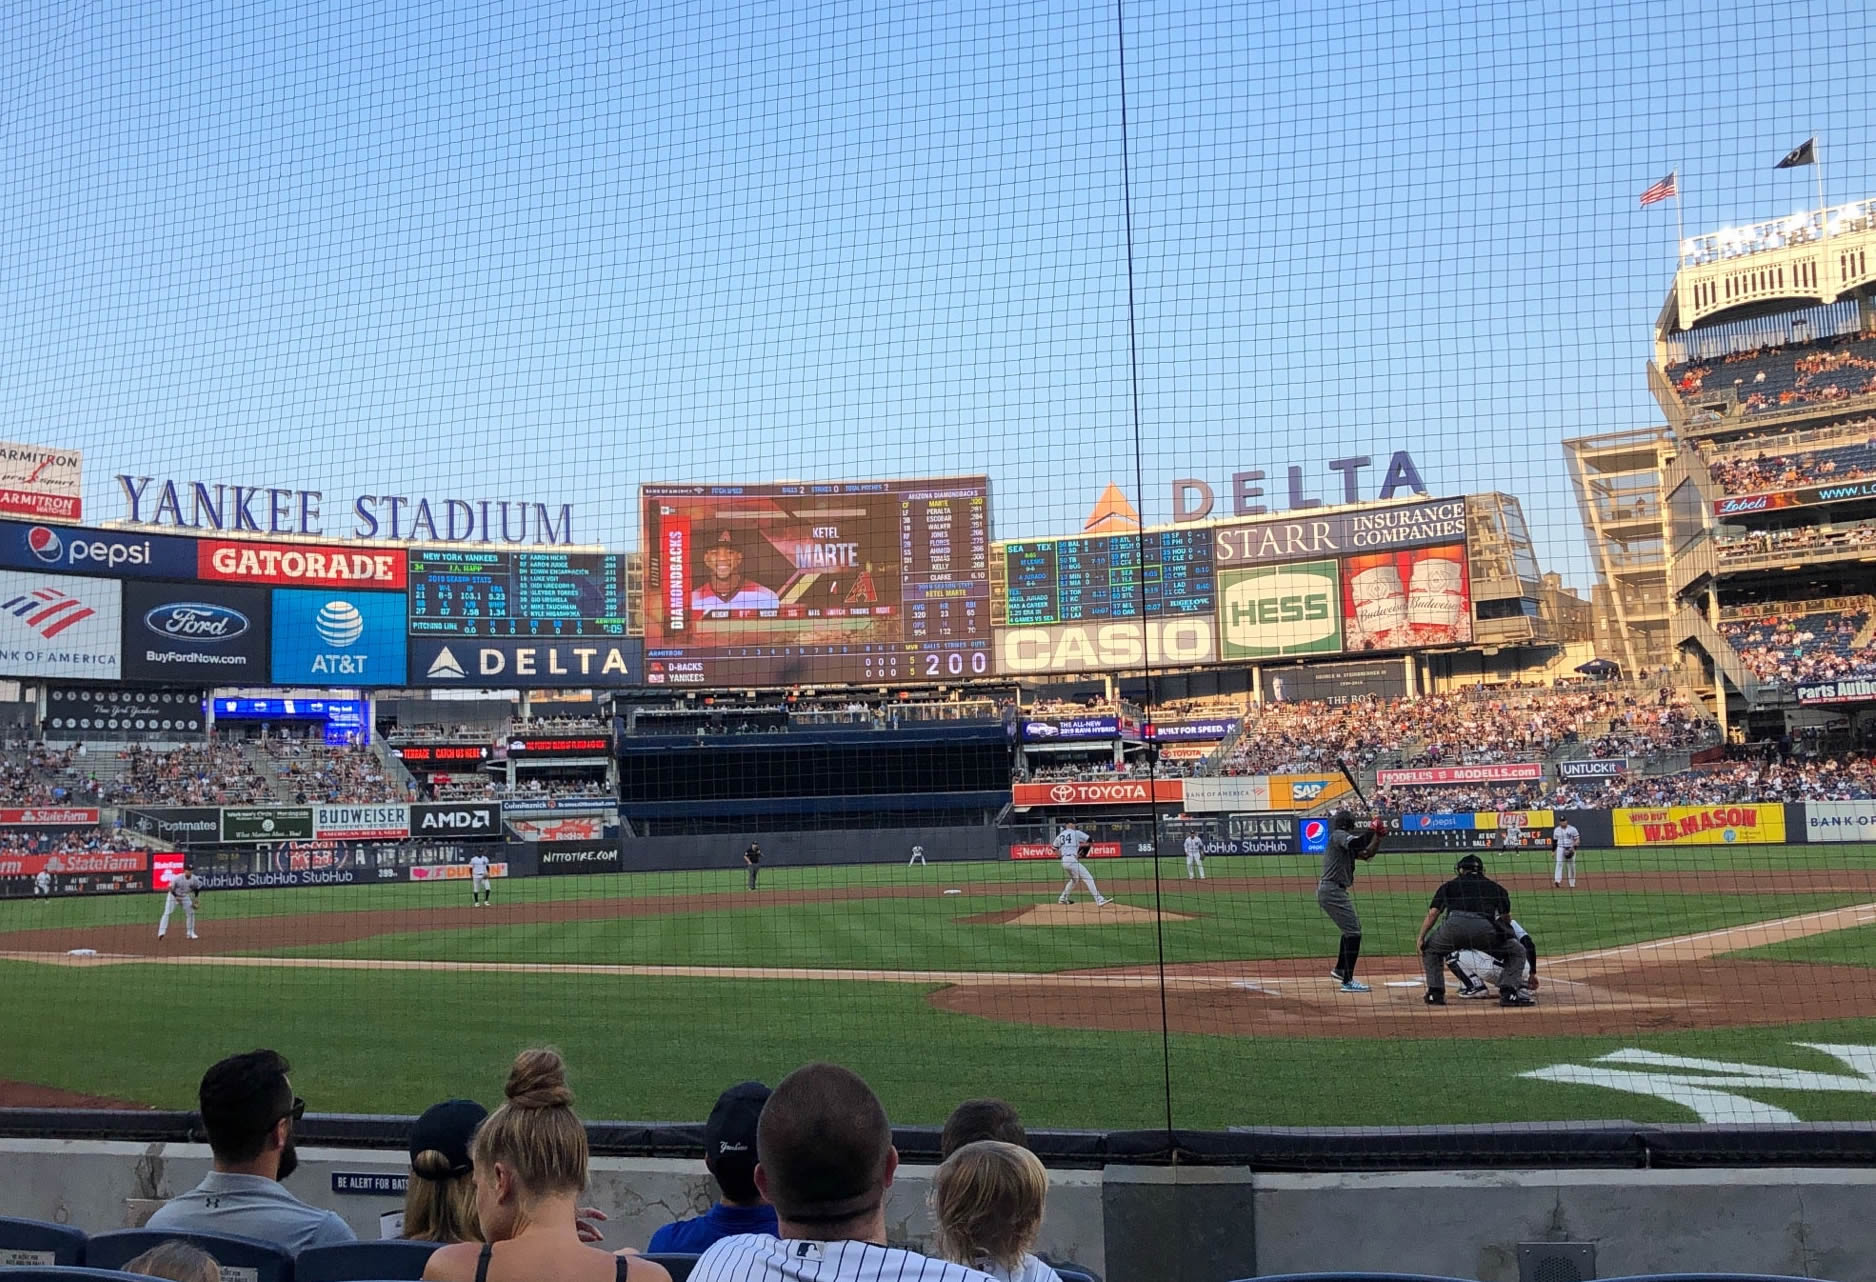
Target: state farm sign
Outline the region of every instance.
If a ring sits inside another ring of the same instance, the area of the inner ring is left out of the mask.
[[[0,809],[0,826],[86,826],[99,824],[100,810],[92,808],[49,807]]]
[[[359,587],[391,590],[402,589],[406,583],[406,558],[403,549],[363,551],[338,545],[273,544],[206,539],[198,541],[197,577],[203,580],[317,587]]]
[[[1085,806],[1140,805],[1155,803],[1182,804],[1184,780],[1179,779],[1129,780],[1108,782],[1074,781],[1016,784],[1013,789],[1014,804],[1019,807],[1042,806]]]

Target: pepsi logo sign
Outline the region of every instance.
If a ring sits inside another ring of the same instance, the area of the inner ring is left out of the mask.
[[[1320,839],[1326,827],[1321,820],[1310,820],[1305,823],[1303,831],[1306,838],[1313,840]]]
[[[40,560],[49,564],[56,564],[63,553],[63,542],[55,531],[42,526],[35,526],[28,531],[27,542],[29,550]]]
[[[231,608],[203,602],[176,602],[153,609],[144,615],[144,624],[149,630],[162,636],[200,641],[213,644],[231,640],[248,632],[251,625],[247,616]]]

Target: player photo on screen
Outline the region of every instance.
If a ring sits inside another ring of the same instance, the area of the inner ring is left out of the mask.
[[[647,641],[692,647],[759,644],[817,645],[895,640],[900,636],[901,557],[900,500],[895,494],[752,499],[666,497],[649,500],[647,516],[659,592],[647,604]]]
[[[1343,593],[1345,647],[1348,651],[1393,650],[1471,642],[1473,634],[1468,563],[1463,543],[1350,557],[1344,562]]]

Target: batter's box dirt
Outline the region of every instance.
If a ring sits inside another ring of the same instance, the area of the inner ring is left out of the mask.
[[[1150,909],[1111,901],[1103,905],[1089,903],[1045,904],[981,914],[959,919],[964,924],[982,924],[1053,927],[1131,925],[1152,924],[1164,921],[1194,921],[1196,915]]]

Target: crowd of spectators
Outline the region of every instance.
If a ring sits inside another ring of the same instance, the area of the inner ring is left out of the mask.
[[[1785,686],[1876,674],[1876,647],[1855,643],[1871,618],[1866,599],[1859,604],[1827,609],[1796,609],[1787,613],[1772,613],[1756,619],[1722,620],[1718,629],[1758,680]]]
[[[1111,760],[1053,763],[1018,772],[1018,781],[1050,782],[1055,781],[1104,781],[1182,778],[1201,773],[1202,761],[1162,756],[1155,764],[1142,755],[1128,758],[1118,765]]]
[[[99,827],[92,829],[75,829],[62,832],[46,830],[28,830],[16,833],[0,833],[0,853],[37,855],[93,853],[142,849],[126,832]]]
[[[1876,334],[1859,334],[1795,347],[1771,346],[1712,359],[1670,365],[1665,374],[1682,398],[1694,398],[1731,388],[1736,394],[1741,414],[1749,415],[1876,395]]]
[[[8,742],[0,762],[0,797],[8,807],[98,803],[101,791],[98,782],[77,773],[83,757],[79,748],[52,749],[41,743]]]
[[[208,806],[264,804],[276,800],[269,781],[240,748],[223,742],[160,750],[133,746],[118,753],[118,771],[102,788],[103,801],[113,805]]]
[[[603,1213],[580,1205],[590,1180],[590,1147],[559,1052],[534,1048],[516,1056],[494,1113],[467,1099],[448,1099],[424,1111],[413,1128],[401,1234],[436,1246],[422,1268],[426,1282],[670,1282],[670,1272],[650,1254],[687,1255],[691,1282],[782,1282],[807,1276],[920,1278],[927,1282],[1062,1282],[1055,1269],[1036,1254],[1050,1183],[1013,1108],[998,1099],[959,1104],[944,1127],[931,1201],[935,1224],[929,1253],[889,1242],[885,1200],[898,1165],[891,1124],[878,1097],[860,1076],[838,1065],[814,1062],[789,1073],[773,1090],[754,1080],[724,1090],[705,1125],[706,1167],[720,1195],[705,1213],[657,1229],[641,1250],[604,1243]],[[305,1109],[285,1056],[266,1048],[227,1057],[207,1069],[198,1091],[199,1112],[213,1159],[201,1182],[165,1201],[145,1227],[185,1241],[173,1252],[168,1242],[139,1258],[139,1265],[176,1282],[216,1282],[217,1262],[199,1251],[226,1236],[268,1243],[291,1253],[352,1243],[356,1235],[341,1216],[297,1199],[285,1186],[299,1165],[295,1146]],[[811,1255],[816,1266],[805,1274],[799,1261]]]
[[[1776,530],[1758,530],[1732,536],[1716,536],[1714,542],[1716,553],[1722,562],[1749,561],[1775,555],[1781,560],[1797,557],[1812,559],[1826,555],[1859,551],[1876,545],[1876,521],[1860,521],[1841,525],[1823,524]]]
[[[542,803],[550,805],[560,800],[599,798],[611,796],[603,777],[530,779],[511,787],[491,776],[455,775],[444,781],[429,784],[429,794],[438,800],[497,800],[524,803]]]
[[[1863,439],[1847,440],[1838,444],[1789,452],[1767,452],[1763,447],[1750,456],[1710,458],[1708,464],[1710,474],[1726,494],[1748,494],[1774,492],[1798,486],[1876,478],[1876,418],[1867,418],[1833,426],[1832,436],[1860,433]],[[1767,445],[1792,438],[1772,438]]]
[[[406,789],[388,778],[380,759],[366,746],[338,746],[307,739],[273,738],[263,741],[263,748],[280,784],[296,804],[343,803],[367,804],[407,801]]]
[[[1549,809],[1591,809],[1876,799],[1876,763],[1866,756],[1842,756],[1799,761],[1733,761],[1655,776],[1635,775],[1617,779],[1458,787],[1416,787],[1379,790],[1373,799],[1377,812],[1389,815]]]

